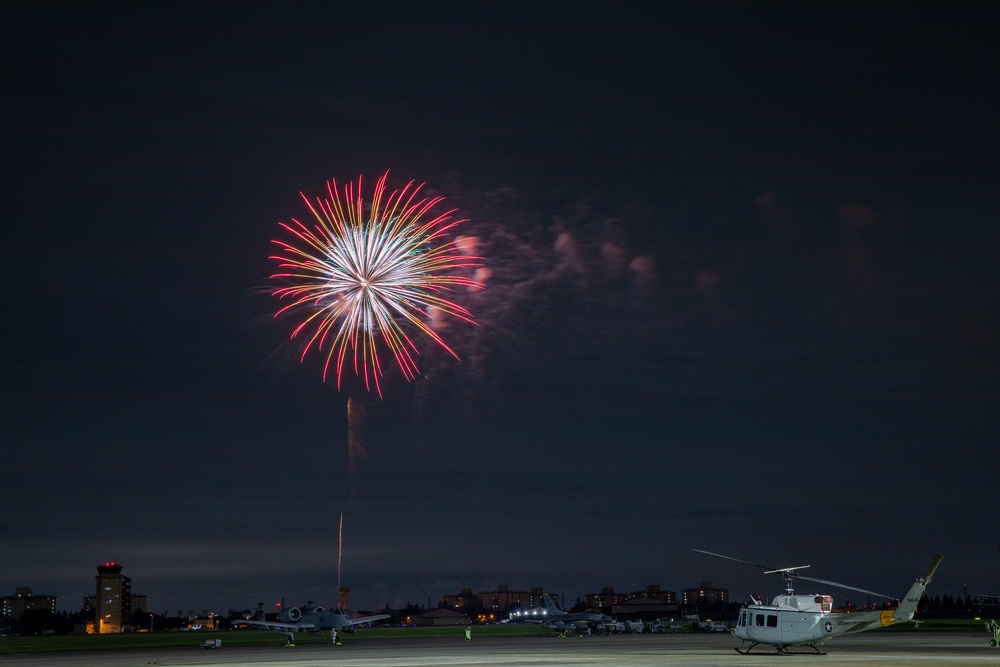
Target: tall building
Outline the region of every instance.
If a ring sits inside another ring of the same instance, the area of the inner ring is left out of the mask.
[[[601,609],[623,602],[629,598],[628,594],[615,592],[613,587],[603,587],[599,594],[594,593],[586,594],[584,599],[587,607]]]
[[[721,604],[728,604],[729,600],[729,589],[715,588],[710,581],[701,581],[697,589],[686,589],[682,591],[682,604],[687,605],[710,604],[708,605]]]
[[[646,589],[629,593],[616,593],[613,587],[604,587],[599,594],[594,593],[585,595],[585,603],[588,608],[596,608],[601,609],[620,604],[632,600],[653,600],[670,604],[676,604],[676,595],[675,591],[664,590],[657,584],[649,584]]]
[[[465,609],[470,607],[475,599],[471,588],[462,588],[457,595],[446,595],[441,597],[441,602],[443,606],[454,609]]]
[[[36,610],[46,610],[56,613],[56,597],[47,595],[34,595],[31,587],[17,587],[13,596],[0,596],[0,616],[8,616],[17,621],[21,620],[25,612]]]
[[[529,591],[522,591],[510,590],[508,585],[500,584],[496,591],[485,591],[477,594],[477,600],[482,610],[496,614],[505,612],[513,608],[529,608],[543,605],[542,598],[544,592],[542,588],[538,587],[533,588]]]
[[[98,572],[96,577],[97,587],[94,607],[95,611],[94,632],[98,634],[115,633],[122,632],[124,624],[134,609],[131,588],[131,579],[121,574],[122,565],[115,562],[107,562],[96,567]]]
[[[485,612],[502,613],[513,608],[521,608],[525,609],[541,606],[544,590],[540,587],[535,587],[527,591],[510,590],[506,584],[502,584],[494,591],[486,591],[473,594],[471,588],[464,588],[456,595],[446,595],[441,598],[442,605],[452,609],[461,609],[468,610],[474,608]]]

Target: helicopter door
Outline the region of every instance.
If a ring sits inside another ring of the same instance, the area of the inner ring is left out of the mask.
[[[755,641],[761,641],[765,625],[765,615],[762,610],[751,610],[748,615],[746,632],[748,640]]]
[[[747,620],[747,638],[752,641],[767,643],[775,643],[780,641],[780,634],[778,626],[778,617],[776,612],[768,610],[751,610],[750,615]]]

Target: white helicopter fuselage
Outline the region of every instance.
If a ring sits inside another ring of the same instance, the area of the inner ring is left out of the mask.
[[[894,623],[894,610],[843,613],[833,612],[833,597],[824,595],[779,595],[769,604],[753,604],[743,607],[733,631],[734,636],[748,642],[781,646],[820,643],[831,637],[857,632],[881,625],[890,625]]]
[[[744,655],[759,645],[773,645],[779,653],[788,654],[787,647],[807,646],[819,652],[817,646],[836,636],[851,634],[879,627],[912,621],[920,601],[942,559],[938,553],[932,561],[925,576],[917,578],[904,597],[900,598],[895,608],[857,612],[833,612],[833,597],[826,595],[795,595],[791,585],[793,577],[857,591],[865,594],[888,597],[875,592],[797,575],[796,571],[809,566],[775,569],[768,569],[766,573],[781,573],[786,582],[784,594],[775,597],[770,605],[755,602],[742,608],[731,634],[750,646],[735,649]],[[753,565],[754,563],[707,551],[695,550],[706,554]]]
[[[753,604],[743,607],[733,631],[735,637],[754,644],[767,644],[779,647],[802,645],[818,645],[833,637],[855,633],[879,627],[912,621],[919,601],[926,586],[941,560],[939,555],[933,561],[927,578],[918,578],[896,608],[877,611],[845,612],[832,612],[833,597],[824,595],[797,595],[787,594],[776,596],[770,605]]]

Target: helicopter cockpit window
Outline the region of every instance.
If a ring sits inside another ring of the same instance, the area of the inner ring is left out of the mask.
[[[745,627],[747,625],[746,620],[747,614],[745,611],[741,613],[738,625],[741,627]]]
[[[762,614],[756,614],[755,617],[755,625],[763,627],[764,625],[764,615]]]
[[[775,615],[767,615],[767,627],[778,627],[778,617]]]

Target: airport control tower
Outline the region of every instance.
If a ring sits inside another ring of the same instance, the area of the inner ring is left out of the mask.
[[[131,579],[121,574],[122,565],[116,562],[107,562],[97,566],[97,587],[95,603],[95,611],[94,632],[98,634],[115,633],[121,632],[124,618],[131,608]]]

